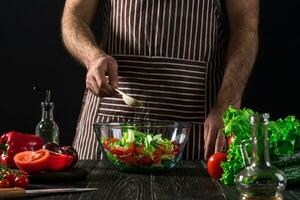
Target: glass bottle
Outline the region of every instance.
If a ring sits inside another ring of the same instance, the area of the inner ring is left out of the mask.
[[[250,122],[251,124],[252,155],[251,159],[244,159],[246,166],[241,172],[237,174],[235,181],[238,188],[241,194],[241,199],[246,200],[252,200],[256,199],[260,200],[283,199],[283,192],[286,186],[286,179],[284,173],[280,170],[270,164],[269,149],[268,129],[269,119],[269,114],[264,114],[258,115],[251,116]],[[243,145],[241,149],[244,158],[247,156],[247,149]]]
[[[54,104],[54,103],[50,101],[50,92],[48,89],[46,92],[46,100],[43,102],[41,102],[42,114],[41,121],[37,124],[35,132],[37,133],[35,134],[43,138],[45,143],[49,142],[53,142],[57,144],[59,144],[59,130],[58,126],[54,120],[53,116]]]

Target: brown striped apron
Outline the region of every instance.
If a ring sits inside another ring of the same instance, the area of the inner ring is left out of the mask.
[[[104,35],[102,39],[101,46],[107,53],[115,57],[119,65],[119,89],[143,102],[144,106],[140,108],[131,108],[125,105],[121,98],[99,98],[86,89],[73,146],[78,150],[80,159],[99,159],[98,146],[92,124],[98,122],[108,122],[140,120],[159,121],[192,121],[192,126],[189,139],[183,157],[184,159],[197,160],[201,159],[203,154],[203,125],[206,117],[214,103],[220,85],[223,77],[224,67],[224,40],[222,14],[219,0],[107,0],[104,4]]]

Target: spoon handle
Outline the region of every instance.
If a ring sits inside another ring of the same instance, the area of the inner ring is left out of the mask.
[[[116,88],[114,88],[116,92],[117,91],[120,95],[125,95],[125,93],[120,90]]]

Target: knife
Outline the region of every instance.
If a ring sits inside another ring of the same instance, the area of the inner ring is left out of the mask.
[[[1,188],[0,191],[0,199],[7,198],[17,198],[30,196],[41,195],[51,194],[64,193],[78,192],[93,191],[98,190],[98,188],[67,188],[49,189],[38,189],[26,190],[22,188],[18,188],[17,187],[13,188]]]

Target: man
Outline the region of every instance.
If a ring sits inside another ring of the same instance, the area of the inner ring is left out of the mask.
[[[92,124],[96,122],[128,121],[139,119],[154,121],[188,121],[193,122],[189,139],[184,155],[185,159],[203,159],[202,145],[204,148],[204,158],[207,159],[213,152],[223,149],[224,139],[219,132],[222,127],[221,115],[229,105],[240,107],[243,91],[254,64],[258,46],[258,26],[259,0],[225,0],[226,14],[229,24],[230,37],[228,42],[225,41],[223,15],[219,0],[105,0],[104,9],[103,38],[99,46],[90,28],[100,0],[66,0],[62,23],[62,34],[65,45],[71,54],[87,68],[86,82],[86,90],[81,113],[73,146],[79,151],[80,158],[96,158],[96,147],[97,143],[94,136]],[[134,109],[126,106],[116,95],[114,86],[139,99],[144,103],[144,107]]]

